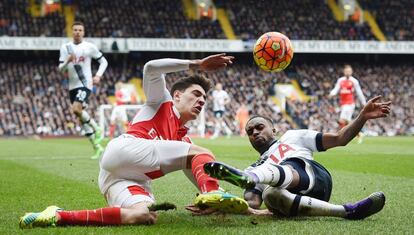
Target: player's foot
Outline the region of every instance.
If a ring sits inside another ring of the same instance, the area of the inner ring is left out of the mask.
[[[380,211],[384,207],[385,201],[385,195],[381,192],[375,192],[366,198],[353,204],[348,204],[344,205],[347,214],[345,217],[346,219],[355,220],[360,220],[370,216]]]
[[[104,151],[104,149],[101,145],[97,145],[95,148],[95,153],[92,157],[91,155],[91,159],[99,159]]]
[[[251,189],[255,187],[255,183],[253,180],[249,175],[244,172],[226,164],[218,162],[210,162],[205,164],[204,165],[204,169],[207,174],[212,177],[220,180],[224,180],[239,187],[247,189]]]
[[[95,145],[97,145],[101,143],[103,141],[104,137],[104,136],[101,129],[100,128],[96,128],[95,131],[95,136],[94,141],[93,141]]]
[[[52,226],[52,227],[56,226],[57,223],[56,212],[61,209],[56,206],[48,206],[44,211],[37,213],[27,213],[22,217],[20,219],[19,223],[19,227],[22,229],[38,227],[48,227]]]
[[[207,193],[199,194],[194,201],[194,205],[200,208],[213,208],[223,212],[230,213],[240,214],[241,213],[246,213],[248,209],[248,203],[243,199],[234,195],[218,190],[212,191]]]

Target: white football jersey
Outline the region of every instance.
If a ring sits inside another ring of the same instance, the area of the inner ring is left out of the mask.
[[[74,44],[73,42],[69,42],[61,46],[60,52],[59,63],[63,63],[67,58],[69,54],[73,54],[76,56],[76,60],[74,62],[70,62],[67,67],[69,79],[69,90],[81,87],[85,87],[91,90],[93,86],[92,81],[92,77],[91,60],[92,58],[97,60],[101,58],[103,55],[94,44],[89,42],[83,41],[78,44]],[[79,74],[75,69],[75,65],[80,65],[81,71],[85,79],[84,84],[82,82],[79,78]]]
[[[213,98],[213,111],[225,111],[225,100],[230,98],[227,92],[223,90],[214,90],[212,94]]]
[[[269,149],[261,155],[259,160],[244,170],[249,171],[255,167],[264,163],[266,160],[270,159],[277,164],[278,164],[287,159],[292,158],[303,158],[313,160],[313,152],[324,151],[322,144],[322,133],[316,131],[310,130],[288,130],[278,141],[271,145]],[[255,189],[262,192],[266,186],[266,185],[257,184]]]

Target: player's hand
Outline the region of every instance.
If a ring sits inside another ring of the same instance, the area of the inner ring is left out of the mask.
[[[266,216],[272,216],[273,214],[272,212],[267,209],[254,209],[249,207],[247,213],[247,214],[251,215]]]
[[[74,54],[70,54],[68,58],[67,59],[68,63],[71,62],[77,61],[76,60],[76,56]]]
[[[189,205],[184,208],[189,211],[190,211],[193,216],[199,216],[206,215],[217,214],[221,213],[218,209],[212,208],[211,207],[202,209],[194,205]]]
[[[200,60],[198,60],[194,61],[194,65],[189,67],[193,69],[198,69],[207,72],[219,70],[224,68],[233,63],[232,60],[235,58],[232,56],[228,56],[224,53],[220,54],[217,54],[209,56]]]
[[[101,80],[101,76],[97,76],[97,75],[93,77],[93,84],[99,84],[100,80]]]
[[[365,120],[372,119],[387,117],[390,113],[391,107],[391,101],[383,102],[378,102],[381,98],[381,96],[376,96],[368,101],[366,105],[363,108],[360,114]]]

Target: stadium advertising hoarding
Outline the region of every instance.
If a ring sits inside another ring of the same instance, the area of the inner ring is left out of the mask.
[[[117,52],[126,53],[130,51],[158,51],[195,52],[251,52],[255,42],[246,42],[239,40],[199,39],[185,39],[133,38],[88,38],[85,40],[93,42],[96,45],[104,52]],[[385,42],[371,41],[356,41],[300,40],[292,40],[295,53],[354,53],[391,54],[414,54],[414,41],[389,41]],[[61,45],[70,40],[69,38],[53,37],[9,37],[0,37],[0,50],[59,50]]]

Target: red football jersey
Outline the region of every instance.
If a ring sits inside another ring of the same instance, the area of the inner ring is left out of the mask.
[[[189,138],[186,135],[188,129],[182,125],[179,118],[180,116],[179,112],[174,107],[171,96],[166,88],[165,79],[165,74],[168,73],[181,71],[189,69],[189,60],[167,59],[149,61],[144,67],[144,73],[143,86],[147,101],[138,112],[128,127],[127,133],[140,138],[166,140],[174,140],[191,142]]]
[[[340,99],[339,101],[341,106],[344,105],[353,105],[355,104],[355,100],[354,96],[356,93],[362,105],[366,105],[366,100],[362,92],[361,88],[357,79],[351,76],[347,79],[348,78],[344,77],[339,78],[334,88],[330,93],[330,95],[335,95],[339,93]]]

